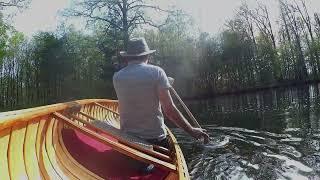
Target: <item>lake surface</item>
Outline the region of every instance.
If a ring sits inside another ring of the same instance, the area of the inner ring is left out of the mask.
[[[218,97],[213,99],[200,101],[191,101],[187,102],[188,106],[194,114],[203,128],[207,129],[212,139],[211,143],[205,146],[198,142],[194,142],[191,138],[179,129],[174,129],[174,132],[180,144],[185,156],[192,179],[259,179],[263,180],[284,179],[302,180],[307,179],[316,180],[320,180],[320,85],[313,85],[304,87],[285,88],[246,94]]]

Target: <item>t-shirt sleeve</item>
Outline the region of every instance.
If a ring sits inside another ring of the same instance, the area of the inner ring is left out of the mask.
[[[169,84],[169,80],[165,72],[162,68],[159,68],[158,73],[158,88],[161,89],[167,89],[171,87],[170,82]]]
[[[114,74],[112,80],[113,80],[113,84],[115,87],[116,81],[116,76],[115,78],[116,74]]]
[[[116,91],[118,87],[118,83],[117,74],[116,72],[113,76],[113,80],[112,78],[113,82],[113,86]]]

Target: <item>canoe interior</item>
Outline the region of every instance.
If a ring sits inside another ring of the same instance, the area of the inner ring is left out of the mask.
[[[1,179],[79,179],[189,179],[187,167],[180,148],[171,132],[169,131],[172,143],[172,152],[168,154],[154,150],[148,150],[140,149],[116,138],[111,136],[107,133],[88,127],[87,124],[94,119],[103,120],[114,127],[119,128],[119,122],[118,105],[117,101],[100,99],[90,99],[33,108],[23,110],[0,113],[0,169]],[[141,166],[151,163],[155,164],[157,168],[150,174],[141,173]],[[78,122],[78,118],[82,120]]]
[[[62,133],[63,139],[65,143],[66,147],[71,155],[81,164],[88,169],[101,177],[105,179],[152,179],[156,180],[165,179],[170,172],[164,169],[156,168],[152,173],[148,174],[142,172],[141,170],[146,164],[133,159],[118,152],[113,150],[112,148],[102,143],[98,142],[91,138],[78,131],[75,131],[71,129],[64,129]]]

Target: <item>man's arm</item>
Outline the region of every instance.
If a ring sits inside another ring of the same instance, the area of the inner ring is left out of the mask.
[[[176,124],[176,125],[184,130],[189,134],[195,138],[200,139],[202,136],[204,139],[205,143],[209,142],[209,137],[207,133],[205,133],[205,130],[200,128],[195,128],[191,126],[189,122],[185,119],[181,112],[178,110],[173,101],[170,94],[169,89],[163,88],[159,90],[159,97],[162,108],[164,112],[170,120]]]

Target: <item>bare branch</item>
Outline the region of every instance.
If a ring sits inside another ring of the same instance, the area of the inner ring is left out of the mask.
[[[120,26],[116,24],[108,18],[105,18],[98,16],[93,15],[92,11],[91,13],[89,13],[74,11],[73,13],[73,16],[81,16],[87,18],[93,19],[94,20],[98,20],[106,22],[115,28],[120,29],[118,30],[122,30],[122,26],[121,28]]]
[[[165,10],[159,7],[145,4],[145,0],[83,0],[79,3],[77,3],[73,10],[69,11],[69,15],[67,14],[66,16],[79,16],[90,19],[88,21],[100,21],[105,22],[105,26],[110,26],[106,29],[112,28],[119,33],[124,42],[124,46],[126,47],[126,44],[129,38],[130,33],[138,26],[144,24],[149,25],[155,27],[160,27],[163,25],[158,25],[148,18],[145,14],[145,9],[151,9],[163,12],[169,13],[173,13],[173,11]]]
[[[138,3],[142,4],[143,2],[143,0],[134,0],[134,1],[127,4],[127,8],[131,7],[133,5]]]
[[[149,5],[139,4],[140,5],[136,5],[129,7],[128,6],[128,10],[143,8],[148,8],[164,12],[170,13],[174,13],[174,11],[166,10],[159,8],[161,7]]]
[[[4,7],[11,7],[24,8],[26,4],[29,0],[8,0],[4,1],[0,1],[0,9]]]

